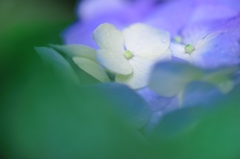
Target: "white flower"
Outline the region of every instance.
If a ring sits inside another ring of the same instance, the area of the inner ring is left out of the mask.
[[[213,40],[221,34],[219,33],[215,33],[213,34],[209,34],[205,36],[204,37],[202,33],[202,36],[198,36],[184,37],[184,41],[181,41],[180,37],[176,37],[174,40],[178,43],[171,43],[170,49],[171,49],[173,56],[189,62],[190,63],[199,66],[205,67],[206,63],[206,61],[204,61],[204,54],[208,52],[214,45],[214,41]]]
[[[162,30],[156,29],[146,25],[137,23],[132,25],[121,32],[112,25],[108,24],[103,24],[98,27],[93,33],[93,38],[100,48],[96,54],[97,61],[110,71],[116,74],[115,79],[117,82],[124,83],[135,89],[143,87],[147,85],[150,72],[154,64],[158,61],[163,60],[167,60],[171,59],[171,53],[169,49],[170,41],[170,36],[168,32]]]

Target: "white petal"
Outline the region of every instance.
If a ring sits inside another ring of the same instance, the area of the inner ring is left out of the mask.
[[[104,49],[99,49],[101,50],[98,50],[96,55],[97,61],[101,64],[106,68],[114,73],[125,75],[127,75],[131,73],[132,72],[132,68],[127,59],[125,58],[123,54],[119,54],[113,51]]]
[[[98,45],[101,49],[106,49],[114,51],[116,53],[123,54],[124,52],[124,39],[123,34],[112,25],[106,23],[104,24],[99,25],[93,33],[92,36],[94,40]]]
[[[142,57],[149,57],[158,55],[166,51],[170,44],[170,36],[168,32],[161,30],[153,28],[149,26],[142,24],[138,23],[132,25],[124,30],[123,33],[124,35],[126,48],[131,51],[134,55],[138,55]]]
[[[190,63],[192,63],[193,62],[189,54],[185,53],[184,46],[185,45],[173,43],[170,45],[170,51],[171,49],[172,53],[173,56],[178,58],[189,62]]]
[[[147,73],[149,72],[148,69],[143,69],[142,68],[144,67],[140,67],[136,64],[137,65],[133,65],[133,70],[132,74],[128,75],[123,75],[117,74],[115,78],[116,82],[123,83],[127,85],[133,89],[136,89],[141,88],[147,86],[148,82],[148,78],[147,78],[149,74]],[[138,69],[142,69],[141,71]]]
[[[145,57],[141,59],[144,60],[145,63],[151,65],[151,66],[157,63],[158,62],[171,60],[172,58],[172,53],[170,49],[167,49],[166,51],[156,56],[149,57]]]
[[[79,57],[73,57],[73,60],[78,66],[80,68],[89,74],[97,79],[102,82],[109,82],[110,80],[105,70],[102,66],[95,62],[91,60],[85,58]]]
[[[145,58],[143,57],[135,56],[131,59],[129,61],[133,69],[133,72],[129,75],[123,75],[117,74],[115,79],[117,82],[124,83],[131,87],[131,88],[136,89],[144,87],[148,85],[148,81],[150,73],[153,67],[156,63],[160,61],[167,60],[171,59],[171,54],[170,50],[167,50],[166,52],[160,55],[152,57]]]
[[[82,57],[90,59],[94,61],[96,61],[96,51],[93,49],[89,47],[82,45],[50,45],[54,48],[58,50],[63,52],[72,57]]]
[[[163,53],[159,55],[150,57],[145,57],[133,56],[135,57],[131,59],[130,62],[132,64],[134,62],[138,63],[144,66],[152,68],[157,62],[167,61],[171,60],[172,56],[171,52],[169,49],[167,50]]]

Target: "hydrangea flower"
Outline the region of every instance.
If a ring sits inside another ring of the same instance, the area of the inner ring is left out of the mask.
[[[239,43],[240,35],[239,30],[240,32],[239,24],[240,26],[240,16],[228,20],[224,20],[218,21],[195,23],[187,26],[182,30],[180,39],[175,39],[176,42],[171,44],[171,49],[173,56],[189,62],[195,65],[205,68],[215,68],[226,65],[230,66],[232,65],[236,65],[240,63],[240,47]]]
[[[185,36],[179,36],[174,39],[176,41],[172,43],[171,42],[171,47],[170,47],[173,54],[173,56],[186,61],[192,64],[204,67],[206,65],[202,55],[203,54],[210,51],[214,44],[214,39],[221,35],[223,33],[219,32],[213,32],[207,33],[204,28],[202,31],[201,29],[195,30],[188,30],[190,33]],[[219,59],[214,59],[217,60]]]
[[[171,59],[171,53],[169,49],[170,40],[170,36],[168,32],[161,30],[153,28],[149,26],[142,24],[138,23],[132,25],[125,29],[121,32],[112,25],[108,24],[103,24],[98,27],[93,33],[93,38],[100,48],[96,54],[97,61],[101,64],[106,68],[116,75],[115,79],[117,82],[124,83],[135,89],[139,88],[144,87],[148,84],[148,78],[151,70],[154,64],[158,61],[167,60]]]

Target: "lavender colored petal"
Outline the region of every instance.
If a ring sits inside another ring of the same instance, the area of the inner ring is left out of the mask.
[[[79,3],[76,11],[78,16],[79,17],[84,21],[90,21],[96,18],[97,17],[108,17],[108,15],[113,15],[117,17],[120,15],[124,15],[124,17],[130,19],[138,21],[139,19],[140,18],[144,16],[147,12],[151,11],[154,6],[156,0],[139,0],[135,1],[117,0],[86,0],[80,3]]]
[[[204,82],[194,81],[193,81],[186,86],[184,91],[183,98],[182,106],[184,107],[193,106],[199,106],[210,107],[215,103],[219,102],[219,99],[223,99],[224,97],[222,93],[217,88],[210,84]]]
[[[207,0],[195,0],[196,2],[194,8],[194,12],[193,12],[191,17],[189,20],[191,23],[199,21],[209,21],[213,20],[224,19],[236,16],[237,14],[238,16],[239,10],[235,8],[234,8],[231,6],[226,4],[221,1],[211,0],[205,1]]]
[[[167,105],[171,102],[172,98],[172,97],[170,98],[161,96],[156,93],[147,87],[145,88],[141,89],[140,88],[137,92],[148,104],[150,108],[151,111],[157,111],[162,110],[167,107]]]
[[[127,10],[128,5],[127,5],[126,1],[118,0],[85,0],[83,1],[79,1],[79,2],[76,9],[76,13],[79,18],[83,21],[90,21],[94,19],[95,19],[96,16],[102,16],[110,14],[115,14],[122,11],[123,9]]]
[[[220,3],[227,6],[232,8],[233,9],[238,9],[240,12],[240,1],[238,0],[194,0],[201,3],[208,2],[206,3],[210,2],[211,4],[211,2],[216,3]]]
[[[187,44],[188,43],[194,43],[200,40],[205,40],[209,35],[213,37],[201,46],[201,52],[202,62],[199,66],[206,68],[215,68],[224,65],[229,65],[227,66],[235,65],[240,63],[240,16],[239,16],[225,20],[218,20],[209,22],[204,21],[192,24],[190,24],[183,29],[181,34],[184,39],[183,41]]]
[[[222,25],[221,24],[219,30],[223,31],[223,34],[216,39],[217,44],[218,44],[217,46],[213,48],[212,52],[216,52],[220,53],[223,58],[222,58],[221,62],[226,65],[235,65],[240,63],[240,14],[238,17],[232,18],[228,20]]]
[[[187,20],[190,16],[192,12],[194,3],[192,1],[184,0],[179,0],[175,1],[168,1],[164,3],[160,3],[160,5],[153,10],[145,20],[146,23],[150,25],[164,29],[170,32],[173,36],[177,35],[177,34],[181,27],[183,27]]]
[[[154,100],[154,96],[153,95],[151,100],[148,100],[146,96],[144,97],[143,97],[147,102],[150,107],[151,111],[151,116],[148,121],[144,128],[144,133],[149,134],[152,132],[152,131],[156,126],[161,121],[163,116],[167,115],[167,114],[179,109],[180,109],[179,103],[177,97],[167,98],[166,98],[159,96]],[[161,107],[157,105],[153,106],[153,104],[158,104],[156,103],[160,101],[161,105]],[[149,105],[150,104],[152,104],[152,106]],[[162,105],[165,104],[167,105]],[[160,107],[161,109],[158,108]]]
[[[178,134],[183,132],[187,129],[191,129],[193,127],[200,121],[202,116],[205,115],[206,111],[204,108],[200,107],[190,107],[186,108],[180,109],[165,115],[151,130],[148,130],[149,133],[147,135],[155,141],[160,141],[172,138],[172,137],[177,135]]]

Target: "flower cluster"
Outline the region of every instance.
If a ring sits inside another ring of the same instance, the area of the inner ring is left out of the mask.
[[[80,68],[101,82],[107,82],[114,81],[125,84],[132,88],[146,100],[154,113],[164,112],[181,107],[184,103],[185,98],[187,98],[186,89],[191,83],[196,81],[209,84],[220,91],[222,94],[227,93],[234,88],[235,82],[233,76],[237,74],[240,61],[240,1],[214,0],[173,0],[169,1],[145,0],[130,1],[122,0],[93,0],[80,2],[77,9],[79,18],[74,24],[64,31],[62,35],[66,45],[50,45],[55,49],[64,53]],[[39,53],[47,52],[40,48]],[[173,102],[177,99],[177,104]]]

